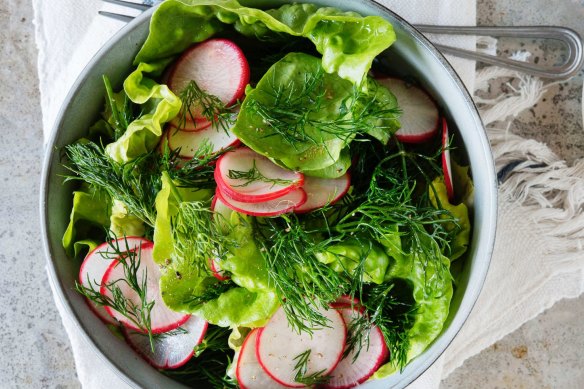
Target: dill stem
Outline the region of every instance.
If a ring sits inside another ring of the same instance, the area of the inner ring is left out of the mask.
[[[120,116],[114,96],[113,90],[110,81],[108,77],[104,74],[102,77],[104,82],[105,87],[108,101],[112,111],[112,116],[114,120],[117,131],[125,127],[122,122]]]
[[[182,197],[178,191],[168,172],[169,171],[162,171],[162,176],[167,179],[170,185],[170,189],[175,198],[179,203],[183,201]]]

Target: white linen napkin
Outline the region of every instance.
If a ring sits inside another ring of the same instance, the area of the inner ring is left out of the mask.
[[[486,283],[473,311],[460,333],[442,356],[412,387],[434,388],[465,360],[500,339],[562,298],[579,296],[584,290],[582,267],[582,246],[574,237],[580,237],[584,222],[581,211],[584,200],[584,161],[569,168],[544,146],[489,127],[489,133],[499,170],[509,173],[500,190],[499,209],[500,216],[495,250]],[[103,6],[99,0],[79,2],[33,0],[39,60],[38,65],[45,138],[49,134],[62,101],[80,71],[102,44],[125,24],[96,15]],[[378,0],[412,23],[474,25],[476,21],[476,0],[411,0],[407,2],[396,0]],[[80,381],[85,388],[122,388],[126,386],[88,347],[69,318],[62,314],[63,323],[70,338]],[[487,125],[528,108],[538,100],[543,88],[537,79],[520,77],[526,89],[537,91],[526,99],[520,87],[516,96],[505,96],[514,101],[513,110],[509,110],[510,105],[500,100],[484,104],[481,111]],[[501,76],[519,77],[514,73],[493,71],[490,67],[476,74],[473,62],[451,58],[451,62],[459,73],[470,91],[484,87],[487,80]],[[441,42],[474,49],[474,38],[447,38]],[[508,163],[516,161],[522,162],[512,167]]]

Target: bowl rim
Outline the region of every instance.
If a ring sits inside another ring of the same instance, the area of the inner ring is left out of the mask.
[[[477,301],[486,279],[494,248],[497,223],[497,182],[495,172],[495,165],[484,125],[472,98],[459,76],[441,52],[418,30],[398,14],[387,7],[373,0],[360,0],[372,8],[376,8],[382,13],[390,14],[401,23],[401,28],[419,42],[440,64],[452,79],[470,109],[471,116],[477,127],[481,129],[477,135],[488,170],[486,174],[490,183],[488,196],[489,202],[485,205],[485,221],[489,224],[484,228],[487,232],[483,239],[486,252],[481,255],[486,259],[476,264],[478,268],[472,281],[474,287],[469,293],[465,292],[455,316],[443,333],[428,346],[424,352],[409,363],[410,369],[408,375],[399,381],[399,385],[407,386],[429,369],[446,350],[463,327]],[[57,139],[58,131],[62,124],[68,104],[75,96],[79,88],[88,77],[91,69],[109,52],[110,48],[123,39],[126,34],[140,27],[149,20],[156,7],[152,7],[135,18],[117,32],[100,48],[83,69],[67,94],[57,116],[49,138],[46,144],[42,167],[40,190],[40,212],[41,232],[49,282],[56,298],[58,298],[61,307],[60,314],[66,314],[72,321],[82,338],[96,354],[119,378],[132,387],[139,387],[138,383],[120,366],[107,357],[104,348],[90,336],[64,291],[66,287],[59,278],[53,262],[52,247],[49,237],[49,219],[47,206],[50,167],[55,144]],[[431,349],[440,349],[428,360],[421,360],[422,355],[428,356]]]

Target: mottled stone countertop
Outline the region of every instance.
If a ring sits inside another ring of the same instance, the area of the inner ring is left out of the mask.
[[[52,299],[44,267],[45,262],[40,239],[39,214],[39,180],[43,150],[42,133],[31,3],[26,0],[1,0],[0,5],[0,184],[0,239],[0,322],[3,326],[0,341],[0,388],[22,387],[73,388],[79,387],[69,344]],[[481,353],[470,359],[443,383],[443,388],[563,388],[584,386],[584,323],[584,297],[578,299],[561,302]],[[582,126],[582,73],[577,77],[550,87],[541,101],[532,109],[521,114],[511,125],[510,131],[548,143],[553,150],[568,161],[584,156],[584,134]],[[584,35],[584,2],[575,0],[561,0],[553,3],[545,0],[479,0],[479,24],[509,25],[534,24],[557,24],[574,28]],[[532,50],[542,62],[550,59],[538,42],[521,42]],[[506,51],[507,44],[502,43],[501,48]]]

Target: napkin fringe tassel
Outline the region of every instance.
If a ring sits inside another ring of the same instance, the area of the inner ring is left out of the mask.
[[[515,202],[519,206],[525,207],[526,215],[543,227],[549,242],[546,253],[552,262],[559,261],[565,264],[573,264],[575,269],[581,268],[583,259],[584,243],[584,159],[577,160],[570,167],[544,144],[532,139],[526,139],[510,133],[508,129],[497,128],[493,123],[501,122],[530,108],[539,100],[551,84],[544,85],[540,79],[497,67],[487,67],[477,72],[476,90],[483,91],[487,89],[491,80],[503,77],[511,78],[507,85],[512,92],[494,99],[482,99],[475,96],[490,139],[500,186],[499,195],[503,201]]]

